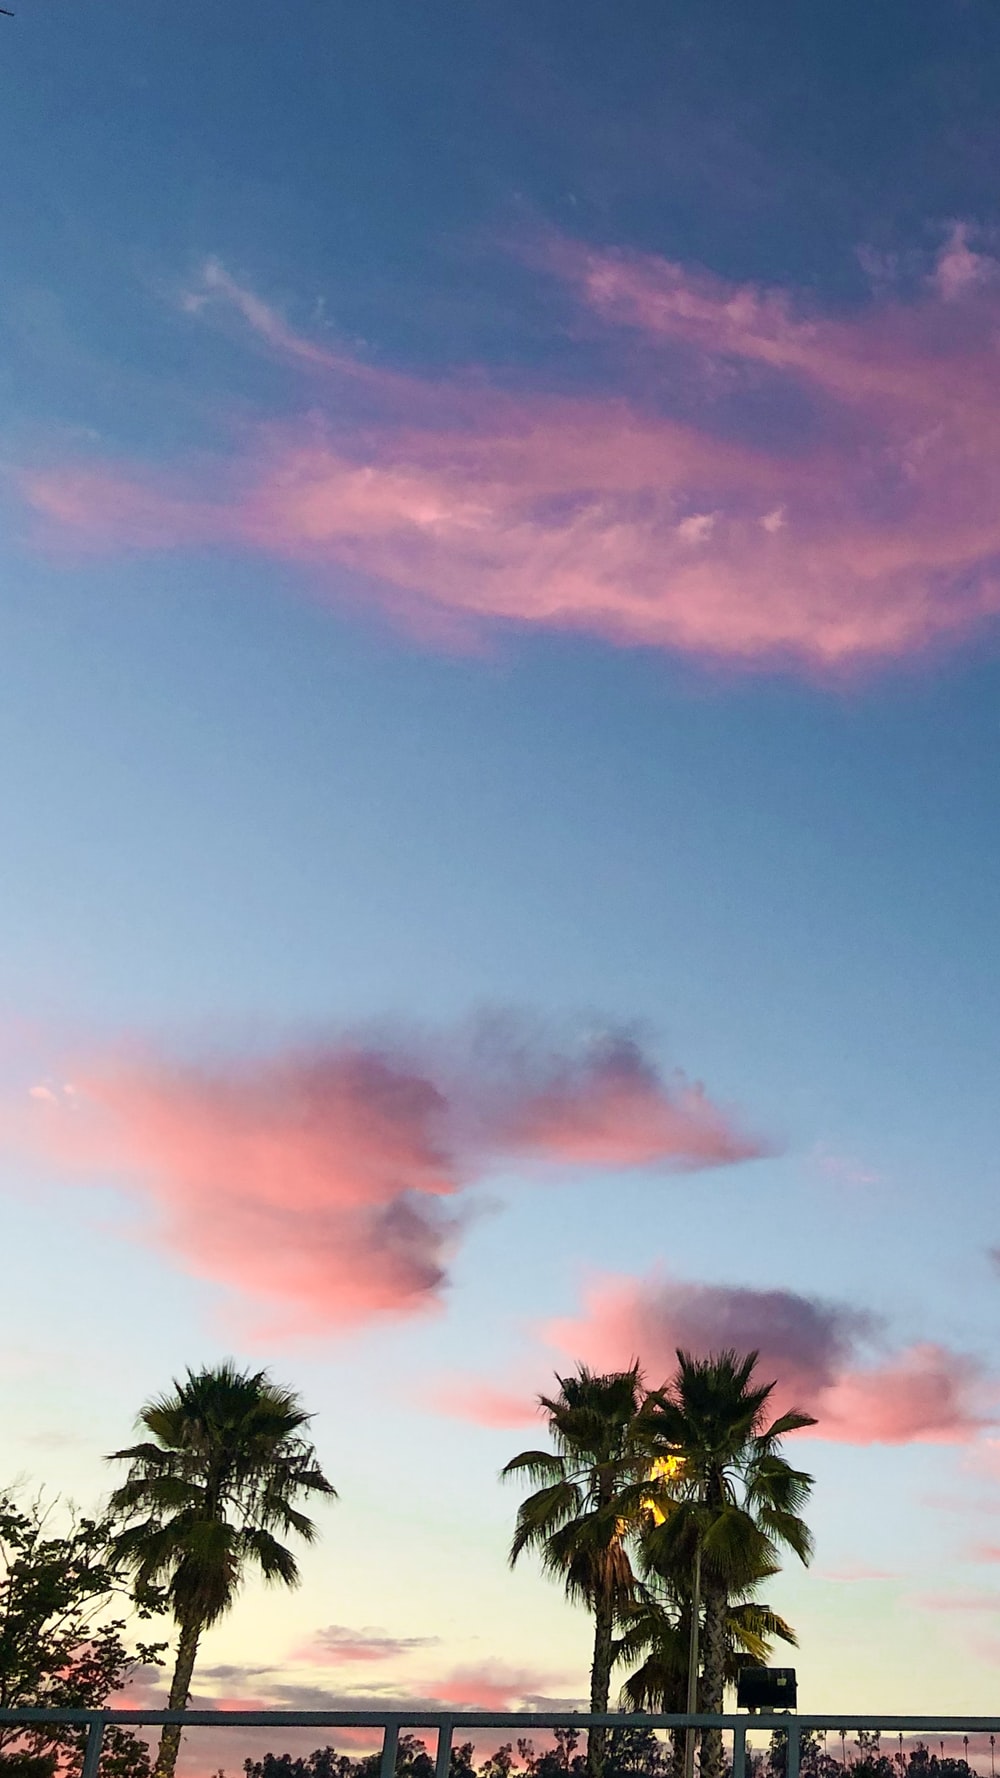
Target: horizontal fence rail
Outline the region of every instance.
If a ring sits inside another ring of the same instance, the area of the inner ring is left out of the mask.
[[[482,1728],[496,1732],[571,1728],[586,1730],[592,1727],[663,1730],[716,1729],[733,1734],[732,1778],[746,1778],[747,1732],[782,1733],[787,1737],[785,1778],[799,1778],[801,1737],[808,1730],[841,1737],[862,1730],[920,1737],[925,1735],[975,1737],[1000,1735],[1000,1717],[854,1713],[807,1715],[796,1712],[764,1712],[738,1715],[557,1712],[438,1711],[415,1708],[405,1711],[188,1710],[178,1711],[128,1708],[95,1710],[0,1709],[0,1727],[86,1726],[87,1732],[82,1778],[97,1778],[106,1726],[276,1729],[301,1728],[370,1728],[382,1731],[380,1778],[394,1778],[401,1730],[428,1729],[437,1731],[435,1778],[448,1778],[454,1732]]]

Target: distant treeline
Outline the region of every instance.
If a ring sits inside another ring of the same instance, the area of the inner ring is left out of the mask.
[[[974,1768],[965,1759],[933,1754],[923,1742],[888,1755],[882,1752],[875,1732],[862,1730],[854,1742],[835,1754],[828,1751],[817,1731],[802,1733],[800,1767],[803,1778],[839,1778],[847,1764],[852,1778],[975,1778]],[[506,1778],[517,1769],[534,1778],[584,1778],[588,1767],[585,1755],[577,1751],[581,1736],[576,1729],[554,1729],[553,1744],[537,1752],[531,1739],[504,1744],[477,1766],[473,1742],[458,1743],[451,1749],[450,1778]],[[648,1727],[616,1728],[609,1733],[604,1778],[672,1778],[678,1760],[675,1746]],[[340,1753],[328,1746],[305,1757],[268,1753],[259,1761],[244,1761],[244,1778],[380,1778],[381,1752],[358,1757]],[[400,1735],[395,1778],[434,1778],[435,1760],[424,1741],[410,1733]],[[747,1771],[751,1778],[786,1778],[786,1737],[780,1732],[772,1736],[768,1750],[748,1751]],[[732,1770],[727,1760],[725,1770],[728,1778]]]

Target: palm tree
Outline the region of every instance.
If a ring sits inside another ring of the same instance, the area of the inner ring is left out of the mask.
[[[276,1535],[293,1532],[311,1543],[316,1525],[293,1504],[304,1495],[336,1495],[302,1430],[310,1419],[295,1393],[272,1382],[266,1371],[241,1372],[228,1360],[217,1367],[187,1372],[186,1380],[144,1405],[137,1422],[152,1439],[113,1453],[112,1460],[127,1460],[131,1466],[126,1481],[111,1494],[110,1513],[119,1526],[111,1545],[112,1561],[132,1574],[137,1599],[162,1584],[180,1632],[167,1708],[182,1711],[186,1706],[201,1633],[228,1612],[248,1570],[256,1569],[266,1581],[295,1586],[300,1576],[295,1556]],[[155,1769],[156,1778],[172,1778],[180,1744],[180,1725],[163,1727]]]
[[[614,1662],[640,1663],[622,1685],[621,1702],[629,1710],[678,1715],[686,1710],[691,1614],[691,1598],[672,1593],[654,1580],[639,1588],[633,1601],[618,1614],[622,1634],[615,1644]],[[767,1664],[773,1638],[796,1645],[796,1634],[783,1618],[752,1596],[729,1602],[725,1623],[725,1683],[734,1684],[742,1667]],[[674,1778],[683,1768],[684,1737],[680,1731],[672,1731]]]
[[[540,1486],[519,1507],[510,1553],[512,1567],[526,1548],[540,1549],[544,1569],[561,1580],[570,1599],[584,1603],[594,1614],[594,1639],[590,1693],[590,1711],[600,1714],[608,1711],[615,1615],[632,1596],[635,1581],[626,1543],[648,1510],[650,1456],[642,1412],[645,1395],[638,1364],[628,1370],[598,1376],[581,1364],[573,1377],[557,1377],[559,1395],[539,1397],[556,1451],[528,1450],[511,1459],[502,1472],[503,1476],[525,1475]],[[601,1778],[607,1731],[594,1727],[588,1737],[589,1778]]]
[[[640,1655],[646,1657],[622,1685],[622,1699],[628,1709],[667,1714],[684,1712],[690,1603],[671,1602],[648,1588],[641,1588],[633,1604],[624,1608],[620,1615],[621,1636],[614,1645],[615,1663],[637,1661]],[[773,1639],[797,1646],[797,1636],[788,1622],[766,1605],[752,1597],[729,1602],[725,1623],[725,1684],[734,1686],[742,1668],[768,1664]]]
[[[688,1575],[687,1591],[692,1599],[691,1670],[697,1672],[700,1616],[703,1608],[701,1709],[707,1713],[721,1713],[726,1679],[726,1625],[731,1603],[779,1568],[782,1548],[789,1548],[806,1564],[812,1555],[812,1538],[800,1514],[812,1487],[812,1476],[793,1468],[779,1453],[783,1435],[815,1423],[812,1416],[792,1410],[767,1425],[766,1408],[776,1384],[754,1382],[758,1353],[741,1356],[730,1349],[701,1360],[679,1349],[676,1377],[652,1398],[647,1411],[651,1434],[683,1459],[675,1484],[676,1501],[661,1522],[648,1530],[644,1540],[645,1562],[663,1577]],[[701,1778],[719,1778],[722,1761],[721,1733],[713,1730],[702,1735]]]

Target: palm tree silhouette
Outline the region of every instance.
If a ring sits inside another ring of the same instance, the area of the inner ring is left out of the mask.
[[[186,1380],[144,1406],[137,1420],[151,1440],[114,1452],[111,1459],[130,1462],[129,1478],[111,1494],[110,1512],[120,1526],[111,1545],[111,1560],[132,1574],[137,1597],[162,1584],[180,1632],[167,1708],[185,1709],[201,1634],[229,1611],[248,1570],[256,1569],[266,1581],[295,1586],[300,1576],[295,1556],[278,1537],[294,1533],[311,1543],[316,1525],[293,1504],[303,1495],[336,1495],[302,1430],[310,1419],[295,1393],[272,1382],[266,1371],[241,1372],[228,1360],[217,1367],[188,1372]],[[156,1778],[172,1778],[181,1739],[180,1726],[164,1725],[155,1766]]]

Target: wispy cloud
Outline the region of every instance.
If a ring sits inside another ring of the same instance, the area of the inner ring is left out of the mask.
[[[294,1662],[300,1661],[324,1667],[335,1667],[344,1662],[364,1664],[394,1660],[413,1651],[435,1645],[437,1637],[406,1637],[393,1636],[374,1628],[355,1629],[340,1625],[329,1625],[317,1631],[314,1636],[294,1650],[289,1658]]]
[[[274,1666],[225,1664],[202,1668],[202,1678],[212,1689],[195,1696],[192,1703],[199,1708],[214,1707],[360,1711],[376,1709],[442,1708],[504,1710],[523,1706],[554,1710],[578,1708],[586,1700],[568,1693],[569,1682],[564,1675],[497,1659],[457,1664],[436,1675],[417,1678],[407,1684],[388,1677],[357,1684],[350,1690],[285,1678]],[[162,1675],[155,1669],[144,1669],[145,1679],[132,1693],[121,1695],[131,1703],[154,1708],[162,1708]]]
[[[518,1428],[537,1423],[539,1414],[536,1391],[526,1377],[519,1383],[498,1386],[472,1374],[453,1373],[434,1380],[424,1392],[423,1398],[430,1409],[476,1424],[501,1430]]]
[[[831,1182],[849,1188],[862,1188],[884,1184],[884,1175],[856,1156],[837,1152],[819,1143],[812,1152],[812,1163],[816,1171]]]
[[[487,1710],[509,1710],[521,1707],[541,1709],[571,1709],[580,1705],[582,1698],[565,1696],[566,1680],[534,1669],[511,1665],[499,1659],[457,1666],[444,1675],[427,1682],[429,1690],[446,1705]]]
[[[223,302],[309,381],[308,417],[267,417],[225,460],[168,474],[123,463],[51,463],[24,473],[20,483],[46,534],[105,549],[155,549],[216,544],[299,562],[322,598],[342,598],[344,569],[362,577],[366,596],[427,637],[475,637],[509,625],[593,634],[615,645],[654,647],[717,662],[827,672],[901,660],[969,635],[1000,614],[1000,288],[994,264],[957,225],[920,289],[905,301],[889,291],[855,314],[829,315],[790,292],[732,283],[674,261],[553,241],[541,257],[623,354],[620,391],[558,396],[537,385],[504,394],[482,374],[433,381],[375,368],[309,340],[213,260],[187,307]],[[630,395],[629,350],[644,353],[644,395]]]
[[[87,1175],[111,1173],[150,1213],[147,1236],[198,1276],[231,1287],[260,1314],[270,1306],[270,1333],[321,1331],[431,1307],[447,1285],[449,1258],[468,1218],[464,1194],[502,1163],[555,1181],[568,1166],[690,1172],[752,1158],[765,1147],[682,1074],[664,1075],[633,1037],[618,1032],[559,1044],[529,1022],[507,1017],[439,1037],[334,1038],[265,1053],[177,1057],[147,1046],[75,1058],[73,1091],[35,1094],[6,1123],[6,1137]]]
[[[275,1667],[225,1664],[201,1668],[201,1683],[191,1699],[193,1708],[219,1711],[218,1723],[209,1730],[194,1729],[185,1735],[178,1769],[188,1778],[202,1778],[206,1770],[240,1770],[253,1744],[253,1733],[226,1725],[225,1710],[339,1711],[351,1716],[371,1711],[504,1710],[518,1707],[542,1710],[574,1710],[585,1704],[584,1697],[567,1695],[568,1683],[543,1671],[497,1660],[453,1666],[437,1676],[407,1683],[391,1676],[348,1687],[311,1683],[282,1675]],[[113,1703],[152,1710],[165,1707],[166,1695],[162,1671],[148,1667]],[[381,1745],[380,1730],[346,1725],[334,1730],[339,1751],[366,1752]],[[282,1748],[306,1756],[316,1744],[315,1728],[282,1729]],[[474,1736],[481,1755],[490,1753],[503,1737],[498,1732],[480,1731]],[[425,1738],[434,1754],[434,1731]]]
[[[968,1590],[960,1590],[955,1592],[937,1591],[912,1595],[908,1600],[909,1604],[918,1608],[935,1612],[977,1613],[982,1612],[996,1613],[1000,1606],[1000,1594]]]
[[[847,1564],[837,1568],[812,1571],[815,1578],[840,1584],[858,1584],[879,1583],[898,1579],[898,1575],[893,1571],[861,1564]]]
[[[966,1553],[968,1559],[978,1562],[987,1563],[993,1563],[1000,1562],[1000,1543],[985,1541],[977,1541],[968,1546]]]

